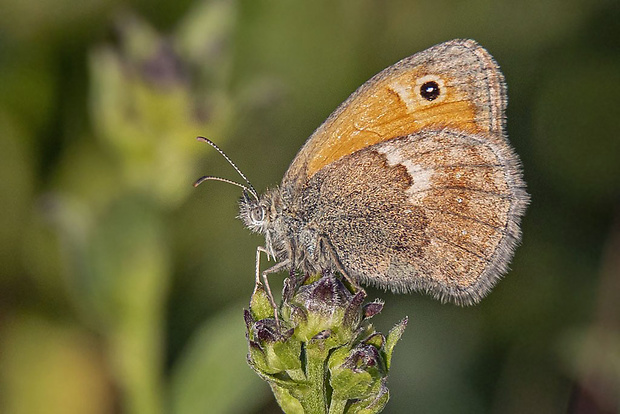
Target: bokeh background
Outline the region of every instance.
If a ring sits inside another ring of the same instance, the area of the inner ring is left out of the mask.
[[[617,0],[419,1],[156,0],[0,0],[0,412],[10,414],[63,413],[67,414],[279,413],[269,390],[247,366],[242,311],[253,288],[254,251],[262,239],[247,232],[236,218],[239,188],[212,182],[195,189],[190,184],[204,173],[238,179],[220,156],[193,137],[201,134],[212,138],[235,160],[259,190],[278,183],[301,144],[340,102],[373,74],[407,55],[458,36],[476,39],[493,54],[503,69],[509,86],[508,132],[522,159],[532,201],[523,223],[524,237],[508,275],[478,307],[466,308],[440,304],[418,294],[401,296],[370,289],[368,296],[384,298],[387,307],[374,324],[385,332],[406,314],[411,321],[396,351],[389,383],[392,396],[385,413],[619,413],[620,385],[620,4]]]

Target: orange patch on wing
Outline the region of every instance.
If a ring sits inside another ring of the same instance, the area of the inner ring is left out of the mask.
[[[441,91],[443,95],[435,101],[427,101],[419,95],[419,86],[415,82],[423,75],[410,69],[394,76],[382,79],[375,84],[362,90],[351,98],[342,111],[335,118],[330,119],[315,132],[324,136],[320,141],[321,147],[311,149],[313,156],[308,160],[306,175],[310,177],[323,167],[343,157],[366,147],[400,136],[404,136],[431,127],[447,127],[464,132],[475,133],[488,130],[488,125],[477,125],[476,120],[476,105],[465,92],[451,85],[451,79],[443,77],[444,84]]]

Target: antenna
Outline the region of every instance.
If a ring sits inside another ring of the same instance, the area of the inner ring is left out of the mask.
[[[247,186],[231,180],[219,177],[213,176],[204,176],[199,179],[194,183],[194,187],[196,187],[205,181],[211,180],[215,181],[219,181],[235,185],[241,188],[248,192],[257,200],[259,199],[257,192],[247,178],[236,165],[214,142],[209,139],[204,137],[198,136],[196,139],[199,141],[207,143],[217,151],[235,170],[244,180],[247,184]]]
[[[200,178],[192,185],[196,187],[205,181],[211,180],[214,181],[219,181],[235,185],[242,188],[246,191],[250,193],[255,196],[254,192],[251,189],[244,185],[234,181],[227,179],[219,177],[213,176],[204,176]]]

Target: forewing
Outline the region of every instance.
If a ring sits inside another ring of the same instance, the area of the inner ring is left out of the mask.
[[[503,140],[503,129],[506,98],[503,76],[494,60],[486,50],[472,40],[453,40],[433,47],[404,59],[373,77],[352,94],[310,137],[294,159],[283,180],[283,188],[292,187],[304,182],[324,167],[344,157],[362,149],[400,136],[404,136],[426,129],[439,129],[445,127],[473,134],[484,134],[494,140]],[[429,100],[420,95],[422,86],[430,82],[435,82],[441,90],[436,98]]]

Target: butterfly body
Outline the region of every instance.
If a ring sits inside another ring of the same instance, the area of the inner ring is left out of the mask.
[[[504,132],[506,92],[503,76],[489,53],[472,40],[452,40],[414,55],[382,71],[353,93],[311,136],[292,162],[280,186],[252,198],[246,194],[241,200],[240,217],[251,230],[265,235],[265,250],[281,264],[277,267],[306,272],[338,271],[354,282],[373,285],[399,292],[424,291],[442,300],[463,304],[476,303],[486,295],[506,270],[520,236],[519,223],[529,200],[522,177],[519,159],[510,146]]]

